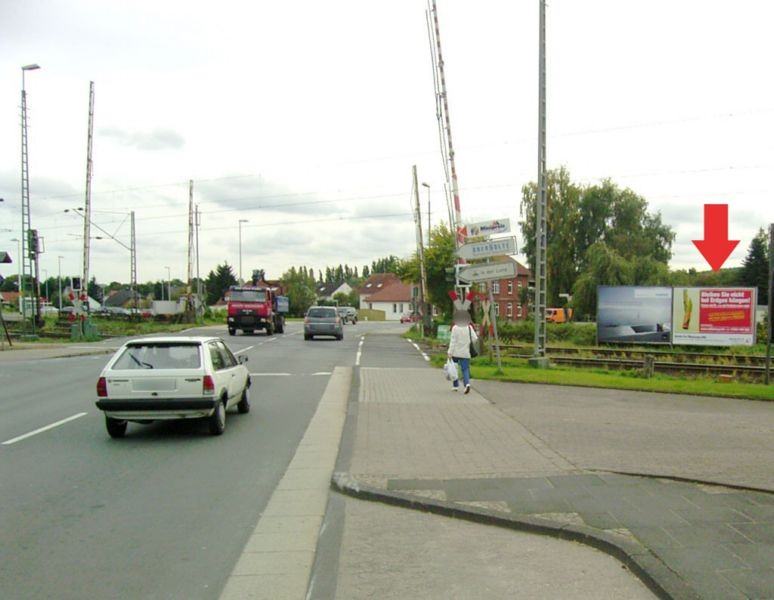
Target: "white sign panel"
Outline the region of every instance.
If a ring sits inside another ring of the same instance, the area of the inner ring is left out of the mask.
[[[514,237],[504,238],[469,244],[462,246],[456,250],[456,254],[461,258],[468,260],[498,256],[516,254],[516,241]]]
[[[491,280],[507,279],[515,277],[517,273],[516,263],[511,261],[466,266],[459,269],[458,278],[463,281],[471,282],[475,282]]]
[[[510,233],[510,219],[500,219],[467,224],[465,227],[467,231],[467,236],[474,237],[483,236],[487,236]]]

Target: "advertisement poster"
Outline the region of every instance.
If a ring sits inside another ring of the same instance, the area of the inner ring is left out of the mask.
[[[674,323],[673,344],[730,346],[737,345],[755,345],[755,315],[757,296],[757,288],[676,288],[674,290],[672,313],[672,322]]]
[[[672,287],[608,286],[599,286],[597,292],[597,338],[600,343],[670,344],[672,325]]]

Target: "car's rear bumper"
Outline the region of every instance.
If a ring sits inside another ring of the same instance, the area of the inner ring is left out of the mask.
[[[96,402],[96,406],[108,416],[119,419],[132,420],[151,420],[206,417],[212,413],[219,399],[214,398],[158,399],[136,399],[102,398]]]

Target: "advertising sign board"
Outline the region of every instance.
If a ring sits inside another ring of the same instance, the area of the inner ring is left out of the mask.
[[[670,342],[672,326],[672,287],[606,286],[599,286],[597,300],[597,338],[600,343],[666,344]]]
[[[755,313],[757,298],[757,288],[676,288],[674,290],[672,309],[672,320],[675,325],[673,333],[673,344],[679,344],[727,346],[755,344]]]
[[[499,219],[466,224],[467,236],[473,237],[494,235],[510,233],[510,219],[507,218],[503,219]]]

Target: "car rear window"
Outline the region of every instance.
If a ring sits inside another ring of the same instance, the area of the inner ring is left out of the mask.
[[[336,310],[332,308],[310,308],[308,315],[311,318],[336,318]]]
[[[144,369],[193,369],[201,367],[200,346],[196,344],[159,343],[148,343],[146,344],[133,344],[126,347],[112,368],[121,370]]]

